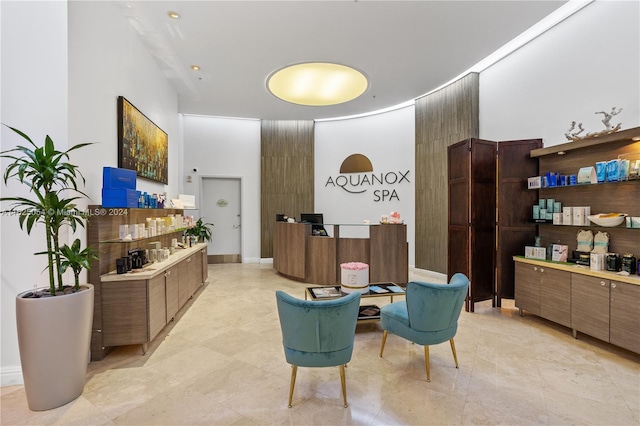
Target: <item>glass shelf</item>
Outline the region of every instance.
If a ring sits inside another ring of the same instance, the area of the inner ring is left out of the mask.
[[[627,179],[629,180],[610,182],[601,182],[593,184],[585,184],[569,185],[549,187],[531,188],[531,190],[552,190],[572,188],[582,188],[587,187],[587,188],[605,185],[622,185],[632,183],[640,182],[640,179]]]
[[[101,244],[119,244],[134,243],[138,242],[145,241],[161,237],[167,235],[178,233],[182,233],[189,228],[181,228],[173,231],[167,232],[151,237],[140,238],[129,240],[113,239],[100,241]]]
[[[606,227],[593,224],[589,225],[563,225],[561,224],[555,225],[550,221],[542,222],[533,220],[530,222],[537,225],[552,226],[556,227],[577,228],[595,228],[603,230],[623,230],[640,231],[640,228],[629,228],[625,226]]]

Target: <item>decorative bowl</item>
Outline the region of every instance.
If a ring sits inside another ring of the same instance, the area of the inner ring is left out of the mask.
[[[620,225],[625,220],[626,214],[621,214],[614,216],[606,215],[606,217],[600,217],[606,214],[597,214],[588,216],[588,219],[593,223],[599,226],[606,227],[614,227]]]

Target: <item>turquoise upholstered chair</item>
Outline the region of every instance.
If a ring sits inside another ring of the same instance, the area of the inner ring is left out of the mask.
[[[459,315],[468,291],[469,281],[465,274],[457,273],[451,279],[449,284],[437,284],[422,282],[409,282],[406,289],[406,299],[384,306],[381,310],[381,325],[384,331],[380,353],[381,358],[387,337],[389,332],[424,346],[425,363],[428,383],[430,379],[429,346],[441,343],[449,340],[451,347],[456,367],[458,369],[458,364],[453,337],[456,335]]]
[[[355,331],[359,308],[360,293],[352,293],[342,298],[318,301],[310,301],[297,299],[281,291],[276,291],[277,304],[283,339],[283,343],[286,360],[292,367],[289,400],[288,406],[291,407],[293,393],[298,366],[305,367],[320,367],[339,366],[344,406],[348,406],[346,393],[345,364],[351,360],[355,335]]]

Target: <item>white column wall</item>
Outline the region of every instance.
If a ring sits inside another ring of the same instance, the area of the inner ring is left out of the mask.
[[[81,203],[101,204],[102,166],[117,167],[117,96],[123,95],[169,135],[169,185],[138,179],[138,189],[149,192],[167,192],[169,196],[176,196],[179,186],[179,173],[182,163],[182,137],[177,110],[177,95],[115,2],[74,2],[59,1],[23,2],[1,1],[2,16],[2,122],[24,130],[37,142],[49,133],[60,148],[83,142],[97,143],[72,154],[71,162],[78,165],[86,180],[85,192],[92,200]],[[1,267],[2,338],[0,385],[22,383],[15,323],[14,299],[18,292],[47,284],[47,276],[39,273],[44,265],[41,259],[34,259],[31,253],[43,250],[43,238],[40,234],[28,239],[17,227],[15,219],[2,216],[1,221],[2,246]],[[2,129],[2,150],[17,139],[8,137],[9,133]],[[15,195],[14,187],[2,188],[2,196]],[[81,230],[71,238],[79,238],[86,244],[86,232]]]
[[[480,73],[480,138],[492,140],[506,140],[542,137],[545,147],[567,142],[564,136],[572,121],[582,122],[586,133],[604,130],[601,114],[595,114],[596,111],[610,111],[612,107],[624,108],[622,112],[611,120],[614,125],[622,121],[622,129],[637,127],[640,123],[640,1],[596,1],[501,61]]]
[[[59,149],[66,150],[68,135],[67,107],[68,103],[67,80],[67,1],[20,2],[2,1],[0,5],[1,15],[1,122],[24,131],[37,144],[41,145],[46,135],[50,135]],[[42,271],[46,263],[45,257],[32,254],[46,249],[44,233],[41,229],[33,230],[31,237],[19,229],[17,217],[1,214],[0,219],[1,248],[0,267],[1,352],[0,381],[1,386],[22,383],[22,379],[15,321],[15,298],[17,294],[35,287],[48,286],[48,273]],[[2,125],[0,149],[4,151],[19,145],[29,145],[26,141]],[[0,183],[0,196],[30,196],[28,191],[20,184],[10,183],[7,187]],[[3,173],[9,161],[3,159],[1,163]],[[10,203],[2,203],[2,211],[10,208]]]
[[[362,224],[365,219],[377,224],[382,215],[389,215],[391,211],[398,211],[407,226],[407,236],[409,244],[409,265],[415,265],[415,110],[414,105],[374,116],[342,120],[316,122],[315,127],[315,211],[323,214],[325,223],[341,223]],[[337,185],[331,184],[337,180],[342,162],[349,156],[357,153],[366,156],[373,165],[373,173],[344,174]],[[340,237],[368,237],[368,230],[361,227],[340,227]],[[373,174],[386,176],[385,182],[381,186],[377,181],[371,185],[363,181],[366,174],[369,183]],[[351,177],[353,185],[345,185],[343,190],[341,183]],[[361,193],[351,193],[344,189],[355,192],[365,191]]]
[[[143,44],[138,34],[121,11],[122,6],[115,2],[94,2],[72,1],[69,7],[69,83],[70,104],[69,113],[70,138],[73,143],[92,142],[97,144],[80,150],[78,155],[87,183],[86,193],[91,199],[90,203],[101,204],[102,170],[104,166],[118,167],[117,97],[122,95],[158,126],[168,134],[169,152],[169,168],[168,185],[144,179],[137,179],[137,189],[151,193],[166,193],[172,199],[178,194],[180,180],[179,171],[182,161],[182,137],[179,126],[177,92],[158,67],[157,63]]]
[[[205,177],[226,177],[241,178],[241,199],[242,237],[241,246],[243,263],[258,263],[260,259],[260,209],[260,176],[261,154],[260,135],[261,129],[259,120],[235,119],[185,115],[182,120],[184,135],[184,173],[181,177],[181,193],[196,196],[196,207],[200,206],[201,179]],[[187,176],[191,176],[192,183],[186,182]],[[195,210],[194,219],[200,213]],[[215,225],[212,232],[215,239]],[[198,169],[197,173],[192,172],[194,168]]]

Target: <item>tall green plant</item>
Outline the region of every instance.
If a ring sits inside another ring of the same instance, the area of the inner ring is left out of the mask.
[[[46,237],[46,251],[37,254],[46,254],[49,277],[49,289],[52,296],[63,289],[60,244],[60,230],[66,225],[75,231],[78,226],[83,227],[86,216],[76,207],[75,200],[87,196],[78,189],[77,180],[81,178],[83,186],[86,181],[76,166],[68,162],[70,152],[91,144],[87,143],[78,144],[65,151],[58,151],[49,135],[46,136],[43,146],[38,146],[24,133],[17,129],[4,125],[30,143],[26,146],[20,145],[12,149],[0,152],[0,157],[12,160],[3,174],[5,186],[11,178],[27,186],[34,197],[2,197],[0,201],[13,201],[10,211],[19,215],[19,227],[29,234],[37,223],[43,224]],[[64,198],[69,191],[80,195]]]

